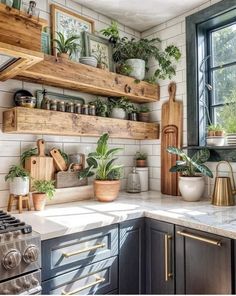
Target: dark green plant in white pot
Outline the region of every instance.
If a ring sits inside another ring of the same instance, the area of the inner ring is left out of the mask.
[[[178,148],[174,147],[168,147],[167,150],[169,153],[174,154],[182,158],[176,162],[176,165],[170,168],[170,172],[176,173],[180,173],[179,180],[179,189],[182,196],[184,200],[189,201],[198,201],[202,196],[204,192],[205,186],[205,176],[213,178],[212,172],[204,163],[209,159],[210,155],[209,150],[205,148],[196,152],[191,158],[182,150]]]
[[[5,181],[9,181],[9,185],[10,189],[9,188],[10,194],[19,195],[27,195],[29,192],[29,174],[22,166],[16,165],[12,165],[14,166],[11,166],[9,171],[7,175],[5,177]]]
[[[123,98],[110,98],[108,103],[109,107],[110,117],[120,119],[126,119],[127,117],[127,115],[132,108],[133,110],[133,104],[126,99],[126,97],[121,97]]]
[[[113,201],[118,195],[120,187],[120,177],[121,179],[123,165],[115,164],[116,159],[115,155],[123,148],[113,148],[109,149],[108,143],[109,135],[106,133],[101,136],[97,143],[96,151],[89,153],[87,160],[88,167],[78,173],[79,178],[81,179],[95,175],[94,188],[94,193],[96,198],[100,201],[108,202],[109,201]]]

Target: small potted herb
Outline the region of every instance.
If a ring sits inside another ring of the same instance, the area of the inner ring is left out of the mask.
[[[138,151],[138,153],[137,151],[135,157],[136,163],[136,167],[147,167],[147,153],[142,152]]]
[[[132,103],[128,101],[126,97],[118,98],[116,98],[112,97],[114,98],[109,98],[109,104],[108,102],[109,107],[110,117],[120,119],[125,119],[127,118],[127,114],[134,110],[134,107]]]
[[[206,148],[198,151],[191,157],[184,153],[184,151],[175,147],[168,147],[167,150],[170,154],[174,154],[180,157],[182,160],[178,160],[174,166],[170,168],[170,172],[175,173],[180,173],[179,180],[179,189],[182,196],[185,201],[198,201],[202,196],[204,192],[205,188],[205,184],[204,175],[213,179],[213,175],[210,169],[204,164],[210,157],[210,151]]]
[[[106,117],[108,116],[108,103],[105,101],[99,98],[96,99],[96,100],[89,103],[89,105],[91,105],[95,106],[95,111],[97,116]]]
[[[56,32],[58,36],[58,39],[54,39],[53,41],[55,41],[57,45],[58,54],[57,55],[62,58],[64,59],[68,59],[72,57],[72,55],[77,53],[81,46],[75,41],[77,41],[81,38],[78,36],[72,36],[67,39],[64,36],[61,32]]]
[[[97,143],[96,151],[89,153],[87,160],[88,167],[78,173],[79,178],[81,179],[95,175],[94,188],[95,197],[100,201],[106,202],[115,200],[118,195],[120,187],[120,177],[121,179],[123,165],[119,165],[114,163],[116,159],[115,154],[123,149],[121,148],[115,148],[109,149],[108,143],[109,135],[106,133],[101,136]]]
[[[33,188],[34,192],[32,193],[32,197],[35,210],[38,211],[44,210],[46,202],[46,198],[51,199],[53,198],[55,191],[54,181],[50,180],[51,181],[43,180],[35,180],[33,183]]]
[[[10,194],[19,195],[27,195],[29,192],[29,174],[22,166],[16,165],[12,165],[14,166],[11,166],[9,171],[7,175],[5,177],[5,181],[9,181],[10,190]]]
[[[150,120],[150,109],[146,106],[141,106],[139,110],[138,117],[139,121],[144,122],[149,122]]]
[[[216,125],[209,125],[207,128],[208,133],[206,134],[208,135],[206,139],[208,147],[209,146],[223,146],[225,143],[224,131],[222,127],[218,124]]]

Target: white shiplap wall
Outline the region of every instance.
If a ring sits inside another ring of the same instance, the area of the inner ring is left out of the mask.
[[[2,112],[6,109],[13,106],[13,95],[15,91],[24,88],[34,93],[36,89],[43,89],[44,87],[48,90],[60,93],[75,95],[83,97],[88,101],[95,99],[95,96],[62,89],[14,80],[10,80],[6,82],[0,82],[0,208],[6,206],[9,192],[8,191],[8,184],[3,180],[8,170],[10,165],[17,164],[21,153],[28,148],[35,147],[35,141],[42,136],[27,135],[10,135],[2,133]],[[49,4],[54,3],[65,7],[73,11],[90,18],[95,21],[95,30],[98,31],[106,27],[111,23],[111,19],[79,5],[70,0],[60,0],[54,1],[42,0],[38,0],[37,4],[41,11],[39,16],[50,21]],[[58,147],[68,153],[82,152],[87,154],[94,149],[97,138],[77,137],[47,136],[42,135],[47,143],[47,149],[54,147]],[[133,164],[133,158],[136,151],[139,150],[139,141],[131,140],[114,139],[110,141],[112,146],[117,147],[122,147],[124,150],[120,154],[119,160],[125,167],[125,177],[126,177]],[[133,30],[121,24],[118,25],[123,36],[140,38],[140,33]],[[125,178],[121,181],[123,189],[126,183]]]

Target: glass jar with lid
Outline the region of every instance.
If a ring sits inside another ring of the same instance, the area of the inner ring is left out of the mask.
[[[57,111],[64,112],[65,112],[65,102],[63,101],[59,101],[57,105]]]
[[[72,102],[68,102],[66,105],[66,112],[73,113],[74,113],[74,103]]]
[[[81,114],[81,104],[79,103],[75,103],[74,108],[75,106],[75,108],[74,112],[78,114]]]
[[[82,107],[82,113],[85,115],[89,115],[89,109],[87,104],[84,104]]]
[[[51,100],[50,106],[50,110],[57,111],[57,100]]]
[[[89,115],[94,116],[96,115],[96,109],[95,105],[89,105]]]

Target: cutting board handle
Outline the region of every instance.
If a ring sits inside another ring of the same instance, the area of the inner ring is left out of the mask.
[[[39,139],[37,142],[38,152],[38,156],[46,157],[45,156],[45,141],[43,139]]]
[[[168,87],[169,96],[169,100],[174,102],[175,101],[176,91],[176,84],[175,82],[171,82]]]

